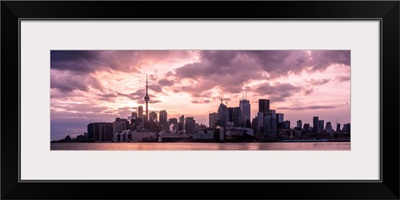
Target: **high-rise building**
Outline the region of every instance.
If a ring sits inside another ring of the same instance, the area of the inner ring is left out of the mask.
[[[156,121],[157,117],[157,113],[153,111],[151,113],[150,111],[149,117],[149,121]]]
[[[318,116],[314,116],[313,119],[313,133],[319,133],[320,132],[319,127],[319,117]]]
[[[181,115],[179,118],[178,130],[181,131],[183,131],[185,126],[185,120],[184,115]]]
[[[303,121],[299,120],[297,122],[297,128],[302,129],[302,122]]]
[[[332,134],[333,133],[333,129],[331,123],[332,122],[326,122],[326,124],[325,129],[328,134]]]
[[[141,119],[141,122],[144,122],[143,110],[143,106],[138,106],[138,118]]]
[[[264,118],[264,134],[269,135],[273,134],[272,133],[272,116],[270,115],[266,115]],[[260,111],[259,113],[261,113]]]
[[[234,108],[233,107],[229,107],[227,108],[228,112],[228,117],[227,122],[233,122],[233,112]]]
[[[239,105],[241,113],[241,116],[240,125],[244,125],[242,126],[247,127],[246,124],[248,119],[250,122],[251,116],[251,108],[250,101],[243,99],[244,100],[240,100]]]
[[[341,124],[339,123],[337,123],[336,130],[337,133],[341,132],[340,131]]]
[[[147,122],[149,120],[149,116],[148,103],[150,99],[149,95],[148,94],[148,82],[147,73],[146,75],[146,94],[144,98],[144,99],[146,103],[146,113],[144,121]]]
[[[286,120],[285,122],[284,120],[283,127],[285,129],[290,129],[290,121]]]
[[[193,134],[195,133],[196,123],[193,117],[186,117],[185,127],[186,133],[187,134]]]
[[[319,127],[319,131],[323,131],[324,129],[324,120],[319,120],[318,123]]]
[[[178,130],[178,122],[177,118],[171,118],[167,121],[169,122],[168,125],[171,129],[169,130],[172,130],[174,132]]]
[[[235,107],[234,106],[233,111],[232,117],[233,117],[231,121],[235,122],[234,123],[234,126],[238,127],[239,125],[240,127],[242,117],[240,116],[242,115],[240,107]]]
[[[131,124],[132,124],[136,122],[137,122],[138,115],[139,114],[135,111],[131,113],[131,120],[130,118]]]
[[[123,131],[127,129],[127,124],[125,120],[121,120],[120,118],[116,118],[114,122],[112,123],[113,125],[113,134],[120,133]]]
[[[264,117],[270,110],[270,100],[266,99],[259,99],[259,110],[258,112],[264,113]]]
[[[216,124],[218,120],[218,113],[214,112],[213,113],[209,113],[209,127],[211,128],[215,128]]]
[[[304,130],[309,130],[310,128],[310,124],[309,123],[305,123],[303,127]]]
[[[222,100],[221,103],[218,109],[218,113],[220,124],[218,124],[222,127],[225,127],[226,125],[226,121],[227,123],[229,119],[229,115],[228,111],[227,106],[222,103]]]
[[[284,121],[284,114],[282,113],[278,113],[276,114],[277,116],[277,122],[280,123]]]
[[[167,114],[166,110],[162,110],[160,111],[159,122],[161,124],[169,124],[167,123],[168,121]]]
[[[258,112],[257,115],[257,132],[265,130],[264,129],[264,113],[260,112]]]
[[[350,133],[350,123],[346,123],[348,124],[344,124],[343,127],[343,131],[346,133]]]

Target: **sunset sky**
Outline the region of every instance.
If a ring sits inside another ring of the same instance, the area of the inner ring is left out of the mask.
[[[144,105],[146,73],[149,79],[149,111],[167,110],[168,118],[177,118],[181,115],[194,117],[196,122],[208,125],[208,114],[217,111],[221,98],[229,98],[228,107],[237,107],[245,92],[251,104],[251,119],[255,116],[258,109],[258,99],[270,99],[272,108],[278,113],[284,113],[285,120],[290,120],[293,128],[299,119],[312,126],[312,116],[318,116],[323,120],[332,122],[334,128],[337,121],[342,124],[350,122],[350,50],[314,50],[310,51],[290,50],[260,50],[250,51],[220,50],[124,50],[93,50],[67,51],[57,50],[51,52],[51,140],[61,139],[68,135],[75,136],[86,132],[87,124],[93,122],[113,122],[116,117],[127,118],[138,105]]]

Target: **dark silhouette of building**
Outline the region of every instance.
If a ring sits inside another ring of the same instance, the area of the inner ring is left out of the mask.
[[[260,112],[264,113],[264,117],[270,110],[270,100],[266,99],[259,99],[259,112]]]
[[[313,133],[319,133],[320,132],[319,129],[319,117],[318,116],[314,116],[313,119]]]
[[[218,118],[218,113],[214,112],[213,113],[209,113],[209,127],[211,128],[215,128],[217,124]]]
[[[195,133],[196,123],[193,117],[186,117],[186,121],[185,126],[186,134],[193,134]]]
[[[146,113],[144,121],[146,122],[147,120],[148,122],[149,116],[148,103],[150,99],[149,95],[148,94],[148,82],[147,73],[146,76],[146,94],[144,98],[144,99],[146,103]]]

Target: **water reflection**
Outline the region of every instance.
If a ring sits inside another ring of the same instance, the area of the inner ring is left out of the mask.
[[[315,142],[317,143],[309,142],[302,143],[298,142],[291,143],[51,143],[51,150],[122,150],[351,150],[350,142]]]

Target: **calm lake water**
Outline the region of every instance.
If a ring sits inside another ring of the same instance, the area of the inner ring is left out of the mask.
[[[173,143],[51,143],[51,150],[351,150],[350,142],[296,142],[274,143],[190,143],[186,142],[182,143],[175,142]]]

